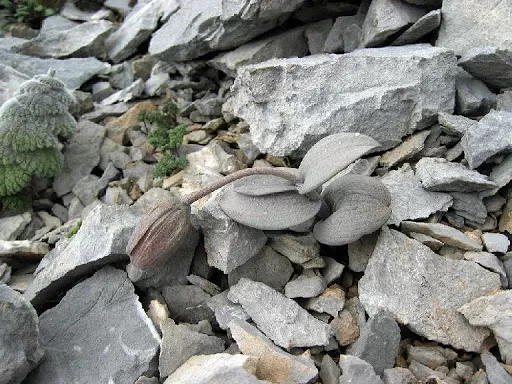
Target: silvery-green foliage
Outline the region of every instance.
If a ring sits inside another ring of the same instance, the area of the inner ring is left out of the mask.
[[[341,133],[328,136],[314,145],[305,156],[298,170],[290,169],[293,173],[299,172],[304,182],[296,186],[290,181],[269,175],[254,175],[236,181],[233,188],[225,192],[220,201],[220,205],[224,212],[235,221],[254,228],[266,230],[281,230],[290,228],[309,221],[319,216],[323,219],[315,224],[313,233],[319,242],[330,245],[343,245],[355,241],[364,235],[373,232],[385,224],[391,213],[391,200],[389,192],[379,179],[364,176],[348,175],[340,178],[329,185],[321,197],[318,192],[321,186],[353,162],[368,153],[377,149],[380,145],[377,141],[365,135],[354,133]]]
[[[21,191],[29,184],[33,176],[44,177],[56,176],[62,169],[63,165],[63,157],[60,151],[59,137],[68,138],[75,132],[77,123],[68,110],[76,106],[76,101],[72,94],[66,89],[64,84],[51,73],[47,75],[38,75],[22,84],[13,98],[9,100],[0,107],[0,197],[15,195]]]

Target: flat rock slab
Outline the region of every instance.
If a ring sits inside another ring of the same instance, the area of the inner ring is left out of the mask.
[[[419,19],[393,42],[392,45],[402,45],[411,44],[416,42],[428,34],[440,27],[441,21],[441,12],[438,8],[426,14]]]
[[[230,322],[235,319],[246,320],[250,318],[240,305],[232,302],[227,298],[229,291],[227,290],[206,300],[206,303],[211,310],[215,313],[215,317],[218,323],[220,328],[227,329]]]
[[[480,297],[462,306],[459,310],[468,320],[471,325],[490,328],[498,343],[500,354],[505,364],[512,364],[512,334],[510,330],[512,327],[512,290],[506,290],[487,296]]]
[[[400,143],[402,137],[420,128],[424,128],[435,122],[439,111],[452,112],[456,94],[454,89],[456,61],[452,51],[432,47],[428,45],[409,46],[359,50],[345,55],[316,55],[303,58],[277,59],[241,68],[233,86],[234,98],[233,102],[235,114],[243,118],[249,123],[253,141],[262,152],[277,155],[287,155],[298,149],[303,153],[322,137],[338,132],[358,132],[373,137],[387,149]]]
[[[30,212],[23,212],[25,213],[12,216],[8,216],[0,219],[0,240],[11,241],[16,240],[18,236],[22,233],[26,226],[31,222],[32,218]]]
[[[253,1],[225,2],[221,0],[191,0],[193,1],[182,2],[180,8],[170,16],[168,20],[152,37],[149,48],[149,53],[167,61],[187,61],[201,56],[212,51],[225,50],[236,47],[281,24],[297,9],[303,4],[305,0],[281,1],[267,2],[260,0]]]
[[[414,172],[407,163],[402,168],[388,173],[381,178],[382,183],[386,186],[391,195],[391,205],[392,213],[387,224],[399,225],[402,221],[428,217],[432,214],[439,211],[446,212],[453,202],[453,198],[449,194],[438,192],[434,192],[424,189],[419,179],[415,176]]]
[[[25,293],[25,297],[36,307],[43,304],[48,298],[53,298],[70,283],[75,282],[78,278],[94,271],[105,264],[122,260],[129,260],[125,252],[128,241],[135,227],[137,218],[132,209],[126,206],[98,206],[91,212],[83,222],[79,231],[75,234],[67,247],[51,259],[44,269],[40,271]]]
[[[484,47],[482,48],[475,48],[468,51],[463,55],[459,61],[459,65],[465,70],[491,87],[498,89],[512,87],[512,48],[502,49],[494,47]]]
[[[35,310],[30,303],[19,293],[4,284],[0,284],[0,357],[2,362],[0,366],[0,384],[16,384],[21,383],[28,373],[38,365],[44,354],[44,350],[41,345],[41,341],[38,316]]]
[[[331,334],[329,325],[315,318],[302,308],[294,301],[262,283],[252,281],[243,277],[236,285],[230,288],[228,299],[234,302],[239,303],[256,324],[260,330],[276,344],[285,348],[327,345]]]
[[[423,185],[427,190],[449,192],[480,192],[495,188],[495,184],[489,181],[488,177],[476,171],[469,169],[461,163],[450,162],[441,158],[428,158],[426,157],[417,162],[416,169],[416,175],[421,181]]]
[[[26,383],[69,383],[76,382],[77,378],[90,378],[93,373],[95,382],[133,382],[146,370],[159,349],[160,339],[156,330],[144,311],[125,272],[111,267],[105,267],[97,272],[90,278],[78,284],[67,293],[57,306],[40,315],[40,325],[42,342],[47,352],[44,360],[27,378]]]
[[[509,38],[512,34],[512,25],[509,21],[512,17],[512,3],[508,1],[496,0],[490,0],[483,2],[479,0],[465,0],[463,8],[458,0],[443,0],[442,5],[442,21],[436,45],[452,49],[457,55],[461,55],[475,47],[487,47],[491,46],[512,49],[512,40]]]
[[[272,343],[272,341],[256,328],[245,321],[241,320],[234,320],[230,322],[229,327],[232,336],[243,354],[258,357],[258,362],[256,372],[256,377],[275,383],[287,383],[308,384],[317,377],[318,371],[312,359],[306,356],[295,356],[284,351]]]
[[[382,380],[375,372],[372,366],[367,362],[356,356],[348,355],[341,355],[339,363],[342,373],[339,379],[339,384],[365,383],[366,384],[385,384]]]
[[[500,288],[501,284],[499,276],[482,268],[478,264],[464,260],[452,260],[437,255],[429,248],[399,232],[385,228],[382,231],[371,259],[363,276],[359,283],[360,300],[369,315],[373,317],[380,309],[390,312],[400,324],[404,324],[421,336],[468,351],[479,351],[489,333],[488,329],[471,326],[457,310],[463,305],[477,298]]]

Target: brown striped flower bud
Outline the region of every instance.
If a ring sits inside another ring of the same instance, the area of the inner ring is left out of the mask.
[[[190,206],[176,199],[157,205],[151,209],[141,217],[131,237],[127,247],[127,252],[130,256],[131,262],[134,266],[146,271],[158,268],[170,257],[172,257],[184,242],[191,225],[190,218]]]

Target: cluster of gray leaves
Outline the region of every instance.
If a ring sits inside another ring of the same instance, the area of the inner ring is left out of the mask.
[[[290,181],[271,175],[254,175],[236,181],[231,189],[226,190],[220,201],[220,206],[227,215],[239,223],[262,230],[282,230],[295,227],[309,227],[314,223],[313,234],[319,242],[330,245],[343,245],[355,241],[366,234],[372,233],[386,223],[391,213],[391,200],[389,192],[379,179],[360,175],[348,175],[337,178],[322,190],[322,186],[350,164],[361,157],[379,148],[380,144],[370,137],[355,133],[338,133],[324,138],[318,142],[307,152],[298,169],[287,169],[292,175],[299,173],[304,182],[296,186]]]

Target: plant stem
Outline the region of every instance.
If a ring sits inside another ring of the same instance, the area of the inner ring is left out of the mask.
[[[302,176],[291,172],[285,168],[280,168],[261,167],[257,168],[251,168],[240,170],[229,175],[220,180],[186,196],[181,199],[183,203],[189,205],[220,188],[232,182],[247,176],[258,175],[262,174],[265,175],[273,175],[288,180],[294,184],[300,184],[304,181]]]

